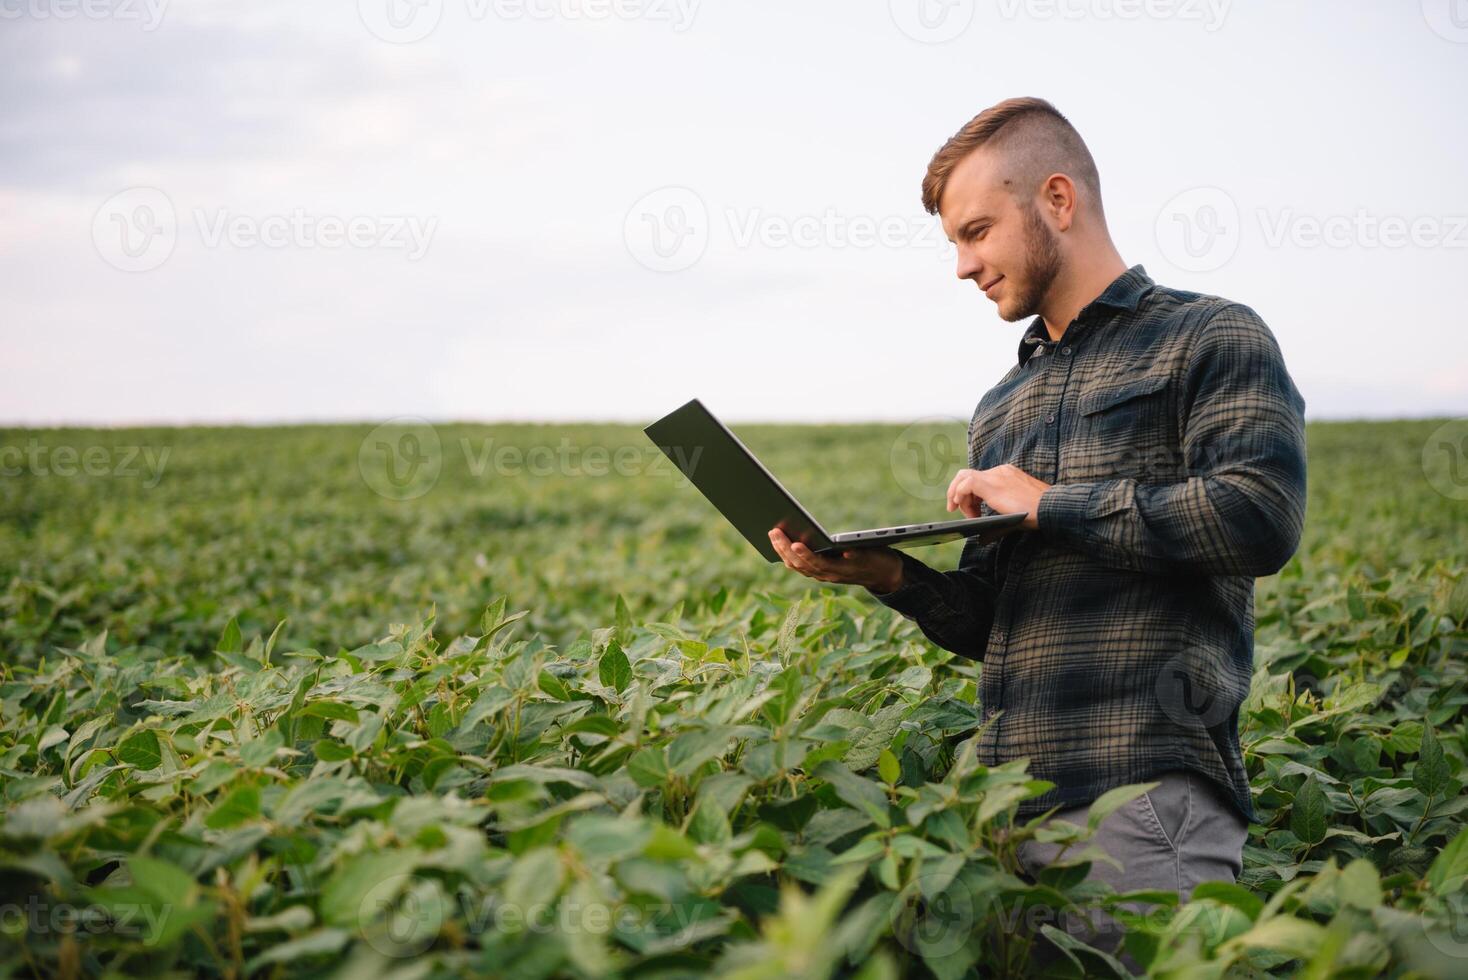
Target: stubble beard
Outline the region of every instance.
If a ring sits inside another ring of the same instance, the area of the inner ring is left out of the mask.
[[[1007,307],[1001,305],[999,312],[1002,319],[1011,323],[1038,314],[1041,304],[1064,267],[1057,234],[1044,222],[1037,207],[1031,204],[1025,215],[1025,233],[1026,247],[1025,272],[1022,289]]]

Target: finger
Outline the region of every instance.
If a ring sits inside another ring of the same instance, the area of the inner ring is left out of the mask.
[[[792,570],[797,570],[790,553],[789,546],[784,537],[780,532],[776,531],[770,535],[771,542],[786,567]]]
[[[796,551],[796,543],[787,540],[776,547],[788,567],[802,574],[809,574],[808,567]]]
[[[956,504],[968,518],[980,516],[981,512],[979,506],[983,501],[983,497],[979,491],[982,485],[977,478],[978,474],[970,472],[968,477],[958,489],[955,495]]]
[[[972,492],[971,488],[974,471],[970,470],[960,470],[950,483],[948,491],[948,510],[961,509],[964,498]]]
[[[823,574],[827,571],[824,559],[814,554],[807,546],[800,542],[796,542],[792,547],[792,551],[796,559],[804,568],[808,569],[811,575]]]

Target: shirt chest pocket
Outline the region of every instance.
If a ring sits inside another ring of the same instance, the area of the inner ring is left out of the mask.
[[[1161,372],[1114,379],[1083,394],[1076,401],[1077,422],[1071,442],[1065,449],[1067,462],[1078,478],[1090,480],[1130,477],[1142,482],[1173,482],[1184,470],[1179,441],[1172,378]]]

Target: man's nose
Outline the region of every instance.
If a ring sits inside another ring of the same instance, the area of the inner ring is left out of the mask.
[[[982,268],[982,263],[976,257],[960,252],[957,260],[956,275],[960,280],[975,279]]]

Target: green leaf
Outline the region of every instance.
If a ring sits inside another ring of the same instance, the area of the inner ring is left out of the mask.
[[[1366,605],[1360,593],[1354,583],[1348,586],[1347,601],[1348,610],[1352,619],[1359,621],[1365,619],[1367,615]]]
[[[724,728],[686,731],[679,735],[668,745],[667,752],[668,765],[671,771],[686,778],[691,776],[703,764],[722,755],[729,743],[730,735]]]
[[[1090,830],[1094,832],[1106,817],[1128,803],[1161,784],[1157,782],[1140,783],[1116,787],[1101,794],[1091,803],[1088,813],[1088,825]]]
[[[1329,804],[1326,796],[1313,773],[1304,782],[1295,796],[1290,813],[1290,828],[1297,838],[1308,844],[1316,844],[1325,839]]]
[[[1338,886],[1338,894],[1342,903],[1366,911],[1374,909],[1382,904],[1383,897],[1379,874],[1375,866],[1367,858],[1357,858],[1348,863],[1341,871]]]
[[[626,643],[631,641],[634,628],[634,622],[625,599],[619,592],[615,599],[614,618],[617,638],[621,642]]]
[[[1442,748],[1432,727],[1428,725],[1424,729],[1419,750],[1419,757],[1414,767],[1412,777],[1414,787],[1426,797],[1433,797],[1441,794],[1447,785],[1450,778],[1449,767]]]
[[[260,788],[254,785],[244,785],[231,790],[215,807],[205,819],[205,825],[212,829],[225,829],[255,818],[260,815]]]
[[[631,666],[625,653],[615,641],[610,641],[598,662],[598,676],[602,685],[614,689],[620,694],[626,690],[630,683],[632,676]]]
[[[554,674],[547,670],[542,670],[539,675],[537,683],[540,690],[559,701],[566,702],[572,699],[570,692],[563,681]]]
[[[1460,828],[1460,830],[1435,858],[1426,875],[1426,880],[1434,893],[1440,896],[1459,893],[1468,883],[1468,829]]]
[[[1272,951],[1293,959],[1308,959],[1315,954],[1324,936],[1322,927],[1312,922],[1286,915],[1278,915],[1259,924],[1231,940],[1226,945],[1231,947]]]
[[[505,612],[508,604],[508,596],[502,595],[487,607],[481,618],[481,634],[475,648],[482,649],[488,647],[496,634],[528,615],[529,610],[525,610],[506,616]]]
[[[166,861],[144,856],[134,855],[128,859],[128,866],[135,886],[148,894],[161,906],[183,906],[188,904],[196,888],[195,880],[184,870]]]
[[[791,605],[778,631],[776,642],[776,651],[782,662],[788,660],[804,610],[804,598],[799,598]]]
[[[645,820],[589,814],[577,819],[566,832],[566,838],[587,860],[607,862],[621,859],[642,851],[652,837],[652,829]]]
[[[315,755],[321,761],[330,763],[342,761],[352,758],[355,753],[350,747],[333,739],[320,739],[311,747]]]
[[[492,717],[514,700],[514,695],[508,688],[498,685],[494,685],[484,689],[460,721],[459,730],[467,733],[483,721]]]
[[[669,772],[665,749],[659,746],[644,748],[633,755],[629,760],[627,766],[627,773],[640,787],[649,788],[661,785],[668,779]]]
[[[543,915],[544,907],[553,901],[560,891],[563,881],[564,869],[558,852],[554,848],[542,847],[528,851],[516,860],[504,882],[503,893],[505,905],[517,910],[518,915],[506,922],[507,931],[514,931],[516,923],[523,925],[531,921],[534,915]]]
[[[392,903],[413,881],[413,873],[421,859],[420,853],[411,849],[398,849],[359,854],[348,858],[345,863],[320,890],[320,918],[326,924],[359,928],[376,917],[381,908]]]
[[[815,775],[831,784],[838,797],[854,809],[865,814],[883,828],[890,827],[887,795],[878,784],[854,774],[837,762],[827,760],[816,768]]]
[[[878,757],[878,770],[882,779],[890,785],[895,785],[901,777],[901,765],[890,749],[884,749]]]
[[[298,714],[304,716],[320,717],[325,719],[346,721],[353,724],[359,723],[359,715],[357,709],[350,705],[342,702],[331,700],[316,700],[308,703],[301,708]]]
[[[769,722],[776,727],[782,726],[790,719],[792,711],[799,702],[803,684],[800,668],[791,667],[784,670],[769,682],[769,690],[774,696],[763,706],[763,713]]]
[[[159,767],[162,762],[162,750],[157,733],[151,729],[143,729],[134,732],[122,740],[117,747],[117,755],[119,760],[140,770],[150,771]]]
[[[70,736],[66,729],[59,725],[53,725],[42,734],[37,744],[36,750],[38,754],[44,753],[47,749],[66,742]]]
[[[284,746],[284,738],[279,729],[274,728],[265,732],[262,736],[246,742],[240,746],[240,763],[248,767],[261,767],[270,763],[277,751]]]
[[[1233,882],[1221,881],[1209,881],[1196,884],[1190,896],[1190,901],[1210,900],[1241,910],[1251,921],[1257,919],[1264,907],[1264,901],[1244,887]]]
[[[216,653],[239,653],[243,651],[242,634],[236,617],[232,617],[228,622],[215,646]]]
[[[340,952],[351,939],[351,932],[338,928],[322,928],[290,940],[271,945],[247,963],[245,969],[246,974],[253,975],[263,966],[293,962],[297,960],[332,955]]]
[[[264,647],[263,660],[266,664],[270,663],[273,652],[277,644],[279,638],[288,620],[282,619],[277,625],[271,633]]]

